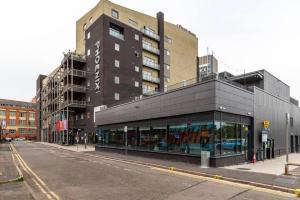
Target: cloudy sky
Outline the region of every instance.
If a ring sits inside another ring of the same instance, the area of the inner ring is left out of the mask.
[[[166,20],[176,24],[180,24],[198,35],[199,43],[199,56],[206,54],[207,47],[216,54],[220,63],[220,71],[225,70],[236,74],[264,68],[291,86],[291,95],[300,100],[300,87],[298,79],[300,70],[300,28],[299,24],[300,16],[300,0],[294,0],[174,0],[111,0],[115,3],[155,16],[158,11],[164,12]],[[0,41],[0,98],[5,98],[28,101],[35,96],[35,87],[37,76],[41,74],[49,74],[60,62],[63,56],[62,52],[75,49],[75,30],[76,20],[95,5],[99,0],[10,0],[1,2],[0,11],[1,36]]]

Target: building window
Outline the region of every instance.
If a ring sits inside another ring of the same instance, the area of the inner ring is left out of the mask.
[[[166,49],[165,48],[164,53],[166,56],[170,56],[170,51]]]
[[[93,23],[93,19],[92,16],[89,20],[90,23]]]
[[[90,32],[88,32],[87,35],[87,39],[90,39]]]
[[[84,24],[83,27],[84,32],[87,28],[87,24]]]
[[[166,64],[164,64],[164,65],[166,69],[166,70],[170,70],[170,65]]]
[[[172,38],[171,38],[166,35],[165,36],[165,42],[171,44],[172,42]]]
[[[138,25],[139,24],[135,21],[131,19],[128,20],[129,24],[130,24],[137,27]]]
[[[137,66],[135,66],[135,71],[138,72],[139,72],[139,67]]]
[[[115,50],[118,51],[120,50],[120,45],[116,43],[115,44]]]
[[[137,58],[139,57],[139,53],[140,52],[136,51],[134,53]]]
[[[9,133],[14,134],[16,133],[16,130],[12,129],[9,129]]]
[[[120,96],[119,93],[115,93],[114,96],[115,101],[116,100],[120,100]]]
[[[87,70],[89,73],[90,69],[90,66],[87,66]]]
[[[137,81],[135,81],[135,87],[139,87],[139,82]]]
[[[19,133],[24,134],[26,132],[24,128],[19,128],[18,131],[19,129]]]
[[[137,34],[135,34],[135,40],[139,41],[139,35]]]
[[[90,56],[90,49],[88,49],[87,52],[87,56]]]
[[[87,97],[87,102],[90,102],[91,100],[90,96]]]
[[[120,67],[120,63],[119,60],[115,60],[115,67],[119,68]]]
[[[87,80],[87,87],[90,87],[90,80]]]
[[[90,116],[90,112],[87,112],[87,117],[89,120]]]
[[[29,116],[29,118],[35,118],[35,113],[30,113]]]
[[[78,118],[78,115],[75,115],[75,119],[77,122]]]
[[[26,117],[26,113],[24,112],[20,112],[19,118],[20,117],[25,118]]]
[[[9,122],[10,127],[11,126],[15,126],[16,124],[16,120],[14,119],[10,119]]]
[[[27,126],[27,123],[26,122],[28,121],[24,120],[19,120],[19,125],[22,126]]]
[[[10,111],[10,117],[16,117],[16,111]]]
[[[118,19],[119,18],[119,14],[118,11],[117,11],[113,9],[111,11],[111,16],[114,18]]]
[[[0,110],[0,116],[5,116],[5,112],[6,114],[5,110]]]
[[[119,84],[120,82],[119,81],[119,77],[117,76],[115,76],[114,79],[115,84]]]
[[[29,126],[35,126],[35,121],[33,120],[29,120],[28,123]]]
[[[84,118],[84,113],[81,113],[81,117],[80,117],[82,121]]]

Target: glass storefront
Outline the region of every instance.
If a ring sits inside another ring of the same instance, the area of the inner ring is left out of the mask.
[[[177,117],[175,122],[173,121],[169,123],[165,118],[163,123],[159,123],[157,119],[155,123],[151,125],[151,120],[147,121],[144,123],[139,122],[136,126],[130,125],[127,132],[127,143],[129,149],[138,149],[157,152],[168,152],[182,154],[200,155],[202,151],[209,151],[213,157],[241,154],[241,153],[246,154],[248,149],[248,143],[251,127],[250,123],[246,123],[242,122],[241,117],[237,117],[235,123],[234,120],[221,119],[207,119],[199,114],[199,118],[194,115],[190,118],[187,116],[182,117],[182,119]],[[99,127],[97,130],[97,136],[99,144],[112,146],[125,147],[126,134],[124,132],[124,128],[113,128]],[[118,127],[128,126],[126,124],[120,125],[119,123]],[[249,122],[252,120],[249,117]]]

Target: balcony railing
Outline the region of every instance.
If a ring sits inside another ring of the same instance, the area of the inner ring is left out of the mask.
[[[112,28],[109,28],[109,34],[112,36],[117,38],[121,40],[124,40],[124,35],[122,34],[118,31]]]
[[[155,94],[159,93],[158,92],[157,90],[143,90],[143,95],[148,96]]]
[[[143,65],[154,69],[160,70],[160,65],[157,64],[157,63],[144,59],[143,60]]]
[[[82,70],[77,70],[75,69],[71,70],[72,69],[69,70],[64,72],[64,76],[66,76],[68,74],[72,76],[80,77],[85,78],[86,76],[86,72]]]
[[[148,43],[143,42],[143,46],[142,44],[143,48],[144,49],[155,54],[160,55],[160,53],[159,49],[156,48],[151,46],[152,45],[146,44]]]
[[[87,104],[86,101],[74,100],[67,100],[62,103],[62,108],[69,106],[69,107],[73,107],[82,108],[86,107]]]
[[[86,91],[86,87],[84,86],[72,84],[68,84],[64,86],[64,92],[68,90],[73,90],[71,91],[85,93]]]
[[[150,76],[146,74],[143,74],[143,79],[147,81],[156,83],[160,83],[160,79],[159,78]]]
[[[158,41],[160,41],[160,36],[152,31],[151,31],[147,29],[143,28],[142,30],[141,28],[142,33],[147,36]]]

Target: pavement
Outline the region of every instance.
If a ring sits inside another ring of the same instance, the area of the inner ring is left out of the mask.
[[[35,142],[37,143],[44,144],[42,145],[47,145],[52,147],[59,148],[71,151],[78,152],[88,152],[95,151],[95,145],[86,145],[86,146],[82,144],[74,145],[61,145],[53,143],[39,142]]]
[[[230,169],[234,170],[254,172],[267,174],[276,175],[278,176],[284,174],[284,168],[286,161],[286,156],[284,155],[285,156],[278,157],[274,159],[256,162],[255,164],[251,163],[239,164],[241,165],[236,165],[225,167],[225,169]],[[289,154],[289,160],[293,162],[294,163],[299,163],[300,165],[300,154],[292,153],[294,154]],[[298,168],[297,166],[289,166],[289,170],[293,171],[294,170]]]
[[[262,199],[267,200],[276,200],[299,199],[293,195],[287,193],[234,183],[190,174],[151,166],[131,161],[134,158],[139,160],[143,158],[118,154],[112,154],[104,156],[101,152],[94,151],[90,152],[77,152],[39,143],[18,141],[20,142],[13,142],[13,149],[16,154],[30,192],[31,197],[25,196],[21,199],[52,199],[80,199],[94,200],[92,199],[116,200],[120,199],[125,200],[186,200],[224,200],[228,199],[237,200],[241,199],[254,200]],[[183,166],[189,164],[183,163],[177,163]],[[151,160],[154,162],[159,162],[159,160]],[[9,190],[14,191],[14,187]]]

